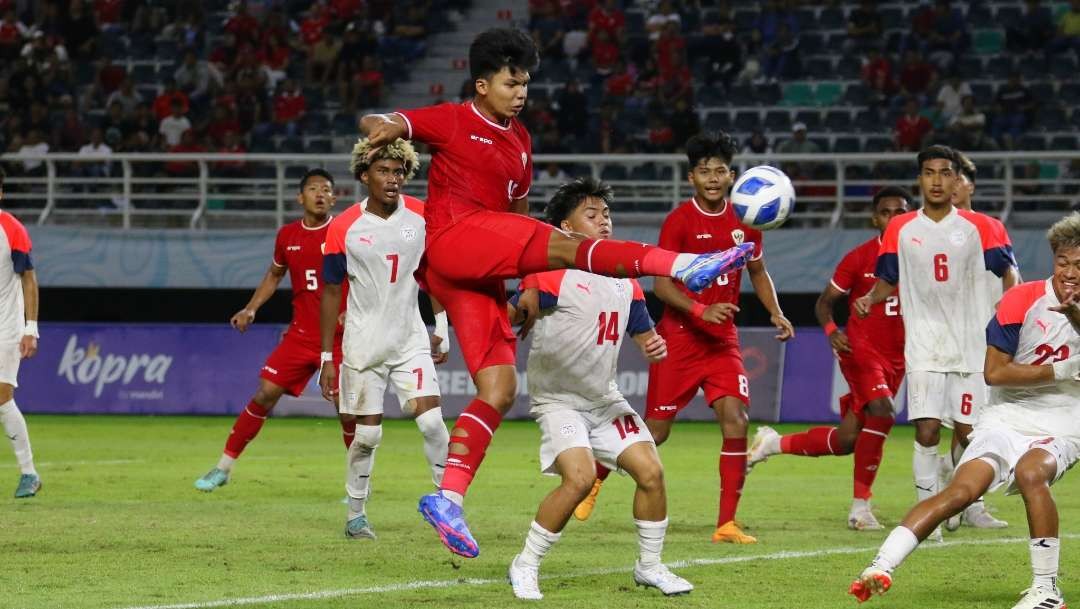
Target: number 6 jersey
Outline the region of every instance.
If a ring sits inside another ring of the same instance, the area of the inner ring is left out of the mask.
[[[362,370],[402,355],[431,350],[428,334],[418,307],[418,285],[414,276],[424,250],[425,236],[424,203],[417,199],[403,195],[396,210],[387,219],[365,212],[367,199],[352,206],[330,223],[324,248],[323,274],[326,282],[340,284],[348,277],[349,284],[343,343],[343,363],[352,368]]]

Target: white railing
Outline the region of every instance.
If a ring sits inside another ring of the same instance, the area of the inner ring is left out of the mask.
[[[152,226],[201,228],[279,226],[294,213],[298,179],[307,168],[322,167],[338,177],[338,197],[358,201],[364,188],[348,174],[348,155],[276,154],[117,154],[102,158],[70,154],[41,155],[6,155],[0,158],[10,169],[2,205],[25,220],[42,224],[103,224],[121,227]],[[740,170],[756,164],[810,163],[830,178],[796,181],[800,196],[789,226],[843,226],[867,218],[871,188],[893,184],[914,187],[914,153],[861,154],[806,154],[738,155],[735,165]],[[1009,221],[1038,224],[1040,216],[1051,217],[1080,204],[1080,151],[974,153],[970,155],[981,168],[977,189],[978,206]],[[533,209],[537,211],[562,180],[544,177],[550,164],[572,176],[586,174],[604,178],[615,188],[621,222],[656,224],[675,203],[690,196],[691,188],[686,177],[686,161],[683,155],[535,155],[534,166],[539,173],[530,195]],[[858,166],[865,175],[889,163],[898,168],[886,178],[849,178],[848,169]],[[161,169],[166,163],[189,162],[189,175],[172,178]],[[90,177],[85,169],[106,163],[112,166],[107,177]],[[405,191],[422,196],[427,183],[416,178]],[[222,164],[244,162],[244,174],[222,172]],[[25,162],[40,163],[34,176],[23,171]],[[1038,163],[1039,178],[1025,176],[1030,164]]]

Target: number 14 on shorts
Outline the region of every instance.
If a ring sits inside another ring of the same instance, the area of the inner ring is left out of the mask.
[[[622,417],[613,419],[612,423],[615,427],[620,435],[620,439],[626,439],[628,435],[640,435],[640,428],[637,423],[635,415],[626,415]]]

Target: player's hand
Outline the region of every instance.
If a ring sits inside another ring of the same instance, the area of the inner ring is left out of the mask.
[[[740,311],[739,307],[732,303],[716,303],[708,306],[702,313],[701,319],[707,322],[719,324],[725,323],[734,317],[735,313]]]
[[[361,121],[360,127],[361,131],[366,131],[370,147],[367,160],[370,162],[378,153],[381,148],[401,137],[407,136],[407,130],[385,114],[366,115]]]
[[[844,331],[840,330],[836,330],[828,337],[832,349],[837,353],[850,353],[851,351],[849,340]]]
[[[535,323],[539,315],[540,304],[539,303],[539,290],[536,288],[529,288],[522,291],[519,297],[516,308],[518,312],[518,318],[521,324],[518,334],[519,338],[523,339],[528,335]]]
[[[642,352],[646,359],[651,363],[655,363],[660,361],[668,356],[666,341],[660,334],[655,334],[648,339],[642,347]]]
[[[430,344],[431,356],[434,364],[438,365],[446,363],[449,359],[448,352],[442,352],[439,347],[443,341],[442,337],[432,334],[430,336]]]
[[[864,318],[868,316],[872,307],[872,305],[869,294],[868,294],[856,299],[854,303],[855,311],[859,318]]]
[[[333,362],[325,362],[322,366],[319,378],[319,384],[323,398],[328,401],[336,404],[338,394],[337,371]]]
[[[1058,306],[1049,307],[1049,310],[1062,314],[1068,319],[1072,326],[1080,331],[1080,291],[1076,292],[1067,293]]]
[[[37,337],[30,335],[24,335],[20,340],[19,347],[20,357],[24,359],[33,357],[37,353],[38,347],[38,341]]]
[[[236,313],[230,320],[230,324],[237,330],[242,333],[246,331],[249,325],[254,321],[255,315],[254,311],[245,308]]]
[[[794,336],[795,332],[793,325],[785,316],[781,314],[772,315],[770,319],[771,323],[777,328],[778,332],[775,337],[778,340],[782,342],[789,340]]]

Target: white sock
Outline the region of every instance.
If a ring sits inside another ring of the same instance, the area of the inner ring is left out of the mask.
[[[670,275],[673,278],[678,278],[678,274],[689,266],[700,254],[679,253],[676,257],[675,261],[671,270]]]
[[[905,527],[899,526],[892,530],[881,547],[871,565],[890,573],[897,568],[918,545],[919,541],[913,532]]]
[[[869,500],[865,499],[853,498],[851,509],[852,512],[859,510],[870,509],[870,504]]]
[[[444,473],[449,441],[449,433],[442,417],[441,408],[437,407],[423,413],[416,417],[415,421],[424,438],[424,453],[432,472],[432,480],[436,487],[441,483]]]
[[[13,399],[0,405],[0,422],[6,435],[10,441],[18,464],[22,474],[37,475],[33,462],[33,457],[28,433],[24,417]]]
[[[639,562],[643,565],[654,565],[659,563],[668,524],[668,518],[661,521],[652,521],[634,520],[638,530],[639,554]]]
[[[936,494],[939,488],[937,446],[924,446],[915,441],[912,462],[917,498],[922,501]]]
[[[216,467],[226,472],[231,472],[236,459],[223,453]]]
[[[1058,574],[1060,543],[1059,538],[1034,538],[1030,540],[1029,546],[1033,576],[1033,587],[1039,587],[1051,589],[1056,589],[1056,582]]]
[[[463,507],[464,497],[463,495],[455,491],[443,489],[439,492],[447,499],[454,503],[459,507]]]
[[[370,491],[370,478],[374,463],[374,454],[381,440],[382,434],[382,425],[371,426],[358,424],[356,428],[355,437],[347,453],[347,466],[346,491],[349,498],[348,520],[365,514],[365,505]]]
[[[547,530],[537,523],[534,520],[526,537],[524,547],[518,559],[522,565],[534,568],[538,568],[541,561],[551,548],[561,538],[561,533],[554,533]]]

